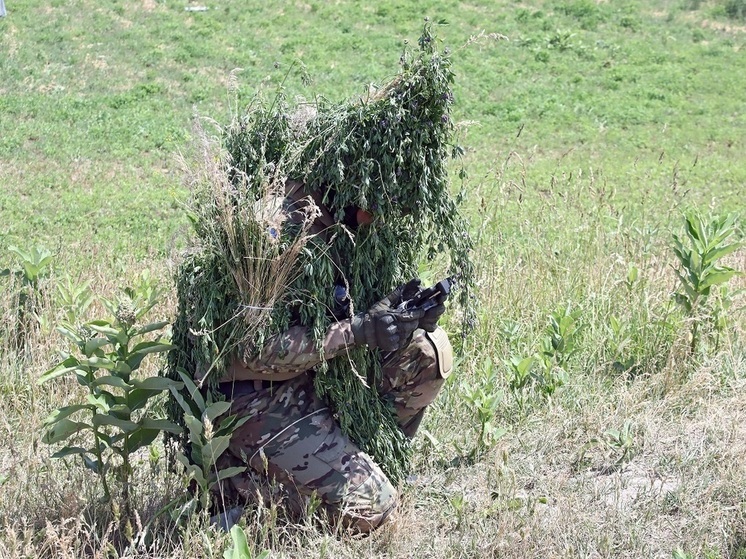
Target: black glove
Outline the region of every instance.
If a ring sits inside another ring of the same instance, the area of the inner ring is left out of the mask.
[[[444,313],[446,309],[444,303],[449,295],[441,294],[433,298],[433,300],[436,304],[427,310],[419,322],[419,327],[428,332],[433,332],[437,328],[439,319]]]
[[[372,306],[367,312],[358,314],[353,317],[351,323],[352,332],[356,344],[366,344],[372,348],[379,348],[384,351],[395,351],[405,346],[409,341],[414,331],[418,328],[420,320],[425,314],[421,309],[398,309],[399,303],[414,296],[419,289],[420,280],[416,279],[400,286],[386,297]]]

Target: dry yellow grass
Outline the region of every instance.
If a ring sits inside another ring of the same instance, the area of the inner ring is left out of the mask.
[[[483,279],[483,329],[423,425],[429,436],[418,437],[414,475],[403,488],[404,500],[393,523],[366,539],[330,532],[312,521],[297,526],[284,521],[280,509],[253,508],[245,516],[249,538],[258,549],[271,548],[273,557],[655,557],[667,558],[678,547],[697,557],[741,558],[746,532],[746,470],[742,461],[746,450],[746,362],[743,350],[743,324],[738,315],[727,344],[715,355],[684,363],[673,351],[664,368],[634,377],[614,374],[602,360],[605,335],[601,328],[609,313],[624,311],[624,304],[609,302],[620,287],[608,278],[615,276],[616,257],[597,250],[584,269],[589,328],[567,384],[548,403],[535,396],[527,411],[519,412],[507,389],[502,367],[498,388],[506,392],[497,418],[509,433],[472,461],[464,453],[475,444],[478,426],[463,398],[464,388],[483,382],[479,370],[488,354],[500,364],[499,353],[513,351],[494,321],[486,319],[516,313],[527,317],[522,339],[527,340],[542,331],[542,307],[556,299],[545,292],[578,288],[569,277],[545,273],[538,278],[528,266],[496,262],[485,269]],[[211,557],[228,544],[228,536],[208,527],[205,518],[193,518],[182,532],[165,520],[154,520],[155,510],[184,491],[178,476],[168,470],[162,458],[152,465],[146,451],[138,461],[136,506],[142,526],[154,521],[153,541],[126,550],[105,507],[97,503],[96,480],[76,463],[49,459],[52,450],[40,442],[41,422],[51,409],[77,401],[82,393],[70,382],[34,385],[62,341],[51,332],[36,330],[29,339],[29,353],[24,361],[7,346],[7,333],[13,329],[12,284],[2,295],[3,332],[0,428],[0,472],[3,476],[0,504],[0,557],[105,557],[114,545],[125,557]],[[620,450],[608,443],[607,431],[620,428],[626,421],[632,425],[632,458],[619,463]],[[643,296],[631,303],[638,306],[664,299],[671,285],[648,283]],[[91,269],[97,293],[111,296],[117,286],[104,269]],[[59,315],[52,294],[55,276],[44,282],[43,314],[51,320]],[[650,279],[663,275],[662,254],[650,259]],[[171,292],[156,313],[167,317],[175,311]],[[742,251],[730,262],[738,267],[745,262]],[[165,267],[158,263],[154,273],[169,276]],[[148,371],[153,374],[159,364],[152,363]],[[93,307],[91,317],[103,310]]]

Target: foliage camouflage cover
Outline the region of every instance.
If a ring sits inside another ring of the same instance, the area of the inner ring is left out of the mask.
[[[221,170],[227,178],[222,188],[195,188],[192,219],[197,233],[194,245],[177,272],[179,308],[173,334],[174,349],[168,362],[173,376],[177,367],[207,373],[207,386],[214,386],[235,352],[248,356],[258,352],[264,340],[298,323],[308,327],[319,344],[335,317],[328,311],[339,307],[334,297],[335,285],[344,285],[352,301],[345,314],[364,311],[398,285],[416,276],[419,260],[447,256],[449,273],[458,275],[458,300],[463,333],[473,326],[471,241],[451,193],[446,161],[462,152],[453,142],[454,125],[450,115],[453,76],[447,51],[440,52],[427,22],[416,50],[406,49],[401,58],[401,71],[391,82],[364,98],[336,105],[320,98],[312,105],[289,105],[280,94],[269,104],[258,101],[226,131],[223,140],[231,166]],[[339,417],[342,428],[397,481],[405,474],[409,447],[390,410],[373,389],[380,374],[381,354],[366,348],[356,348],[346,357],[324,362],[315,376],[317,393],[328,400]],[[256,211],[257,203],[284,189],[286,180],[300,181],[308,194],[315,191],[337,222],[320,235],[308,234],[307,227],[279,219],[272,225]],[[264,252],[266,262],[282,260],[284,268],[293,267],[280,291],[266,299],[241,289],[235,278],[235,261],[244,255]],[[374,215],[374,224],[353,229],[344,224],[350,208],[361,208]],[[249,230],[244,242],[226,251],[236,230]],[[241,306],[251,308],[253,322],[241,319]]]

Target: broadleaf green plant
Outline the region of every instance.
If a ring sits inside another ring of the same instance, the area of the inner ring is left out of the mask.
[[[29,250],[24,250],[15,246],[9,246],[9,250],[19,257],[22,269],[23,282],[37,289],[39,278],[43,276],[45,271],[51,263],[52,259],[52,253],[44,248],[34,246]]]
[[[734,239],[737,231],[737,217],[732,214],[713,218],[707,223],[698,213],[692,211],[685,213],[686,238],[673,233],[673,250],[682,268],[675,271],[680,283],[679,289],[674,293],[675,300],[684,310],[691,323],[689,354],[693,355],[699,344],[702,333],[701,329],[702,323],[707,324],[717,331],[718,318],[723,319],[723,304],[716,308],[711,298],[714,292],[727,297],[727,292],[716,288],[723,285],[740,272],[720,263],[721,259],[742,247],[743,243]]]
[[[114,317],[89,321],[78,327],[68,322],[59,325],[58,331],[73,344],[73,353],[63,355],[58,363],[39,378],[40,384],[71,375],[88,390],[84,401],[54,410],[44,421],[45,432],[42,439],[47,444],[69,443],[53,454],[53,458],[80,456],[85,467],[98,475],[105,500],[118,506],[124,513],[125,522],[130,520],[132,508],[131,478],[133,471],[132,457],[136,451],[151,444],[161,432],[181,433],[181,427],[157,416],[153,409],[152,400],[165,390],[182,388],[180,382],[161,377],[140,378],[135,374],[149,355],[168,351],[173,347],[161,335],[168,322],[138,323],[157,302],[159,292],[141,288],[130,289],[115,303],[105,302],[114,312]],[[113,495],[110,482],[112,478],[120,487],[118,498]]]
[[[180,515],[187,514],[195,511],[198,505],[207,510],[210,504],[210,496],[214,487],[222,481],[246,471],[246,466],[233,466],[218,470],[216,464],[219,457],[227,450],[233,432],[247,421],[248,417],[239,418],[235,415],[224,415],[230,411],[231,403],[223,400],[214,401],[211,391],[205,397],[188,374],[182,369],[176,370],[183,381],[180,386],[174,386],[170,389],[173,397],[184,411],[184,421],[187,427],[187,435],[190,451],[190,457],[178,450],[175,459],[185,467],[189,483],[194,480],[198,488],[198,495],[188,501],[181,510]],[[186,389],[187,397],[179,391],[182,387]]]
[[[608,462],[600,469],[607,473],[621,468],[631,461],[634,456],[637,449],[634,436],[635,426],[631,420],[625,420],[620,429],[608,429],[599,437],[594,437],[587,442],[580,450],[578,457],[574,461],[574,468],[578,469],[588,466],[587,453],[590,449],[597,448],[605,451],[605,460],[614,459],[611,463]]]
[[[28,250],[25,250],[15,246],[11,246],[7,249],[18,257],[21,269],[13,270],[7,269],[2,271],[2,275],[14,275],[20,283],[15,304],[16,308],[16,321],[14,341],[16,349],[23,350],[27,348],[29,335],[35,327],[36,322],[40,322],[38,311],[40,296],[40,279],[45,276],[52,261],[53,257],[51,252],[44,248],[35,246]]]
[[[484,377],[472,386],[465,385],[464,400],[473,411],[480,423],[480,430],[476,446],[471,452],[471,457],[475,459],[484,452],[492,448],[498,440],[506,434],[507,430],[494,424],[498,406],[502,403],[504,396],[503,392],[496,389],[497,383],[497,375],[492,361],[488,358],[485,363],[483,370]]]
[[[229,530],[233,545],[224,551],[223,555],[224,559],[266,559],[270,554],[269,550],[265,550],[255,556],[252,553],[249,547],[244,530],[239,525],[235,525]]]
[[[548,316],[549,322],[545,331],[545,335],[541,341],[540,351],[536,358],[540,366],[540,372],[535,375],[542,395],[549,398],[566,382],[567,376],[566,368],[570,359],[578,350],[577,346],[580,333],[584,326],[579,323],[580,315],[580,309],[571,310],[570,305],[554,311]]]
[[[583,327],[579,322],[580,314],[580,309],[571,310],[569,305],[553,312],[548,316],[549,322],[541,346],[541,355],[552,360],[557,365],[561,367],[566,366],[569,360],[578,350],[577,343]]]
[[[536,360],[533,356],[522,358],[518,356],[513,356],[510,361],[510,368],[509,387],[522,411],[524,409],[525,401],[525,391],[534,377],[531,372]]]
[[[633,435],[634,427],[633,423],[629,420],[625,420],[622,426],[618,429],[610,429],[604,432],[604,437],[603,441],[608,448],[613,450],[617,456],[615,466],[620,466],[630,461],[633,457],[635,448]]]
[[[79,317],[83,316],[93,302],[95,298],[90,288],[90,281],[79,284],[76,283],[67,275],[64,283],[57,284],[58,300],[58,304],[63,310],[67,322],[74,323]]]

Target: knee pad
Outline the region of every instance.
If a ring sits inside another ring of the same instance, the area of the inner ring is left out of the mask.
[[[453,372],[453,351],[450,342],[446,333],[442,328],[438,327],[432,332],[425,332],[425,336],[429,341],[434,349],[436,354],[438,368],[441,378],[445,379]]]
[[[369,532],[385,524],[396,507],[398,502],[398,495],[396,490],[388,479],[376,465],[371,474],[360,486],[349,491],[344,501],[344,506],[341,512],[345,523],[351,528],[361,532]]]

